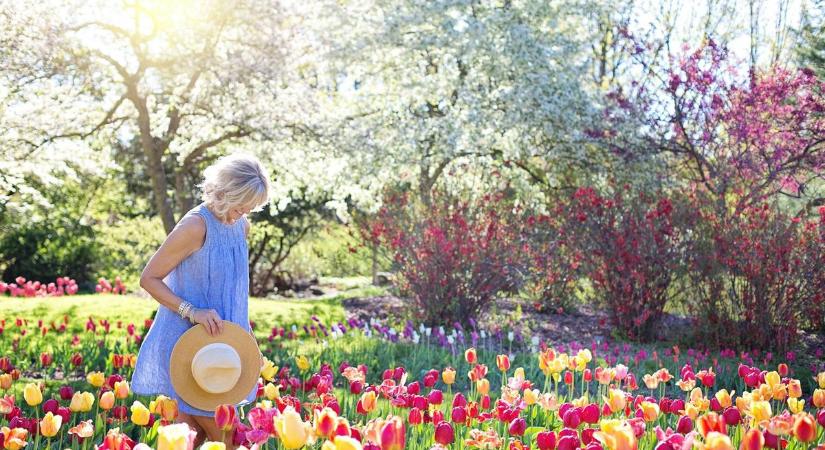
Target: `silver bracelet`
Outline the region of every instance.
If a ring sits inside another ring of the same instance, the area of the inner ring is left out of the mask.
[[[190,309],[192,308],[192,304],[188,302],[184,301],[182,301],[178,308],[178,314],[183,318],[187,318],[187,315]]]

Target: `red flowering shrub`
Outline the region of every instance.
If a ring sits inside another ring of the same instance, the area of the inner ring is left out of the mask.
[[[562,206],[552,214],[532,215],[525,219],[523,232],[525,245],[522,253],[527,259],[528,276],[524,285],[524,292],[538,309],[554,311],[571,309],[575,302],[579,279],[583,276],[581,264],[583,258],[582,253],[571,239],[571,235],[565,227]]]
[[[727,346],[787,350],[793,347],[800,327],[822,327],[823,290],[825,282],[825,216],[821,215],[818,220],[804,222],[787,216],[766,204],[757,206],[749,207],[725,217],[720,217],[714,214],[703,214],[696,230],[696,239],[691,246],[689,261],[690,294],[688,304],[696,319],[696,334],[703,344],[712,347]]]
[[[518,284],[522,271],[519,256],[516,228],[509,216],[501,213],[503,209],[501,195],[486,195],[479,202],[470,204],[441,194],[433,195],[432,205],[424,206],[413,202],[404,194],[389,196],[370,227],[370,234],[392,250],[400,274],[399,287],[410,296],[410,309],[413,316],[430,324],[449,324],[466,321],[482,312],[500,291],[514,289]]]
[[[593,188],[579,188],[571,198],[565,209],[566,226],[575,237],[575,243],[582,253],[588,276],[594,289],[595,300],[606,306],[614,327],[632,339],[649,340],[653,338],[655,328],[671,295],[671,285],[681,272],[683,247],[682,228],[674,226],[674,219],[682,210],[676,211],[670,199],[620,191],[609,197],[599,195]]]

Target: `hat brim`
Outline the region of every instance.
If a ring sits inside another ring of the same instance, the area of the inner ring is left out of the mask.
[[[172,385],[177,395],[188,404],[196,408],[213,412],[220,404],[229,404],[236,405],[246,398],[256,385],[263,362],[260,356],[256,340],[251,334],[235,323],[223,320],[223,333],[213,337],[208,334],[204,326],[198,325],[192,327],[181,335],[174,347],[170,356],[169,372]],[[194,355],[204,346],[213,343],[224,343],[234,348],[241,360],[241,374],[235,386],[229,391],[218,394],[209,393],[201,388],[195,380],[191,371],[191,366]]]

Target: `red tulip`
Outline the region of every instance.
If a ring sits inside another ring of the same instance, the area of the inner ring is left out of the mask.
[[[420,408],[414,407],[410,409],[408,418],[408,422],[412,425],[420,425],[423,421],[423,415]]]
[[[502,355],[497,355],[496,360],[497,367],[498,367],[500,371],[505,372],[509,370],[510,366],[510,361],[509,356],[505,354],[500,354]]]
[[[560,436],[558,440],[557,447],[558,450],[575,450],[580,448],[581,444],[578,436],[564,435],[566,436]]]
[[[435,369],[431,369],[424,375],[423,382],[425,387],[430,388],[435,385],[438,380],[439,376],[439,372]]]
[[[592,403],[583,408],[581,412],[581,418],[583,422],[590,424],[594,424],[598,423],[600,415],[598,404]]]
[[[420,384],[416,381],[407,385],[407,393],[411,395],[418,395],[420,392]]]
[[[454,396],[452,404],[453,408],[458,407],[463,407],[467,405],[467,402],[465,397],[460,393],[458,393]]]
[[[364,387],[364,383],[363,382],[359,380],[354,380],[350,385],[350,392],[355,395],[360,395],[362,392]]]
[[[50,412],[54,415],[58,414],[57,413],[57,409],[59,408],[59,403],[54,399],[49,399],[42,403],[42,409],[44,413],[44,414]]]
[[[452,422],[462,424],[466,423],[467,417],[467,413],[465,407],[453,407],[451,414],[451,418]]]
[[[818,422],[820,426],[825,428],[825,409],[822,409],[818,411],[817,416],[817,422]]]
[[[81,365],[82,363],[83,365],[83,358],[81,354],[79,353],[75,353],[71,356],[70,360],[72,365],[76,367]]]
[[[563,420],[564,426],[573,429],[577,428],[581,422],[581,416],[579,408],[570,408],[564,413]]]
[[[223,431],[231,431],[234,425],[236,418],[236,412],[233,405],[223,404],[217,407],[214,414],[214,418],[217,428]]]
[[[586,368],[583,372],[583,378],[585,382],[591,382],[593,378],[592,371],[588,368]]]
[[[435,441],[440,444],[444,445],[448,445],[454,442],[454,431],[452,425],[447,422],[442,421],[436,425],[435,430]]]
[[[741,421],[741,414],[739,410],[735,407],[730,407],[725,410],[722,415],[725,421],[728,426],[737,426]]]
[[[566,371],[565,370],[563,379],[565,384],[570,385],[573,383],[573,373],[569,371]]]
[[[556,434],[552,431],[541,431],[536,436],[536,442],[539,450],[554,450],[556,446]]]
[[[429,394],[427,398],[429,402],[430,403],[434,405],[441,405],[443,401],[443,394],[440,390],[436,389],[432,389]]]
[[[724,419],[715,412],[710,412],[697,419],[696,427],[703,437],[707,437],[708,433],[714,431],[718,432],[722,434],[727,434],[727,428]]]
[[[686,434],[693,430],[693,424],[691,419],[687,416],[682,416],[679,420],[677,424],[677,432],[681,434]]]
[[[816,427],[817,429],[816,423],[811,415],[806,413],[797,415],[793,427],[793,435],[801,442],[811,442],[816,438],[817,432]]]
[[[50,365],[53,361],[53,357],[51,353],[46,352],[42,352],[40,355],[40,359],[41,365],[45,367]]]
[[[74,393],[74,391],[71,386],[65,385],[61,386],[59,390],[59,394],[62,400],[66,401],[71,399]]]
[[[508,428],[509,435],[521,436],[525,433],[526,429],[526,420],[520,417],[518,417],[511,421]]]
[[[477,353],[475,349],[476,348],[470,348],[465,351],[465,358],[468,363],[472,365],[477,363]]]
[[[789,373],[789,368],[787,364],[785,363],[780,363],[778,366],[778,372],[781,377],[787,377]]]

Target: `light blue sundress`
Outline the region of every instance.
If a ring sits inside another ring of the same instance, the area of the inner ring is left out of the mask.
[[[179,297],[191,303],[197,308],[215,309],[222,319],[231,321],[250,331],[248,312],[248,250],[244,229],[244,218],[231,225],[219,221],[203,203],[189,211],[187,215],[199,215],[206,223],[206,236],[203,246],[180,263],[164,280],[168,287]],[[173,347],[181,335],[193,325],[165,306],[160,305],[154,321],[145,337],[138,354],[135,368],[130,387],[134,393],[148,396],[162,394],[177,400],[179,411],[192,415],[212,416],[214,412],[195,408],[183,401],[174,391],[169,377],[169,360]],[[253,402],[256,397],[256,386],[238,406]]]

